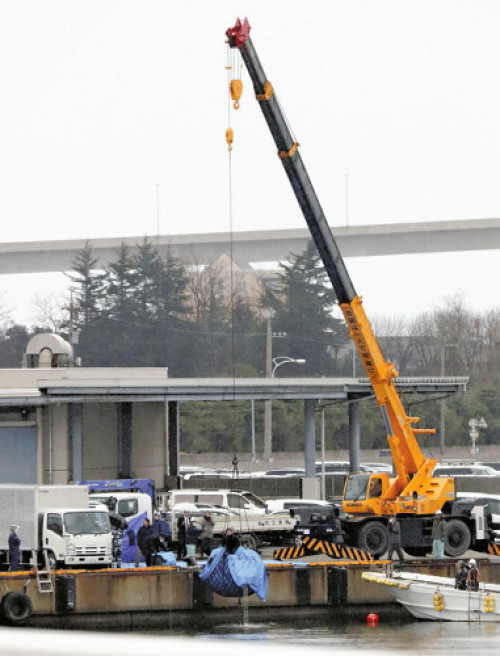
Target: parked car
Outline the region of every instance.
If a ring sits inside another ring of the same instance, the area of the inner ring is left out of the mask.
[[[350,472],[350,463],[346,461],[325,461],[324,465],[325,475],[342,475],[347,476]],[[315,467],[316,475],[321,475],[323,470],[322,462],[316,462]],[[364,465],[360,465],[360,471],[372,471]]]
[[[266,471],[262,473],[262,477],[269,478],[281,478],[283,477],[288,478],[292,477],[293,478],[301,477],[305,476],[305,470],[298,468],[282,468],[280,469],[273,469]]]
[[[393,466],[385,463],[362,463],[361,466],[364,470],[374,472],[386,472],[389,474],[391,474],[393,470]]]
[[[494,469],[498,472],[500,473],[500,461],[497,461],[493,462],[482,462],[474,463],[478,465],[486,466],[490,467]]]
[[[324,470],[326,475],[341,474],[345,476],[349,474],[349,462],[345,461],[324,461]],[[321,475],[323,470],[323,463],[320,461],[315,463],[315,470],[317,475]]]
[[[456,465],[452,466],[444,465],[439,465],[434,469],[433,476],[438,477],[443,477],[448,476],[452,477],[459,476],[500,476],[500,473],[491,467],[480,465]]]

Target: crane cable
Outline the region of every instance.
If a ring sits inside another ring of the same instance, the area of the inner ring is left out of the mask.
[[[232,319],[234,319],[233,265],[233,201],[232,178],[232,146],[234,138],[234,134],[231,124],[231,109],[238,110],[240,105],[239,101],[241,97],[243,89],[243,85],[241,79],[242,64],[239,50],[228,47],[226,63],[228,91],[228,127],[226,130],[226,140],[228,147],[228,176],[229,198],[229,217],[231,238],[230,243],[231,267],[230,273],[231,277],[231,299]],[[231,491],[233,491],[235,482],[239,488],[239,480],[238,459],[235,453],[232,462],[233,468],[231,482]],[[239,533],[241,536],[243,529],[243,521],[241,510],[238,517],[239,523]],[[232,320],[232,351],[234,354],[234,320]],[[248,518],[243,508],[247,522],[247,530],[249,533]],[[230,517],[226,516],[226,529],[228,528],[229,518]]]
[[[233,263],[233,202],[232,179],[232,153],[233,131],[231,127],[231,104],[228,94],[228,127],[226,131],[226,140],[228,147],[228,186],[229,194],[228,198],[229,210],[230,253],[230,298],[231,320],[231,360],[233,372],[233,395],[235,398],[235,384],[234,357],[235,347],[234,324],[234,296]],[[228,83],[228,89],[231,85],[231,72],[235,67],[236,55],[228,45],[226,53],[226,67]]]

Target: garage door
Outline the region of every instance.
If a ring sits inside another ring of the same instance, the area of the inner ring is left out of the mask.
[[[0,427],[0,483],[37,484],[37,426],[21,427]]]

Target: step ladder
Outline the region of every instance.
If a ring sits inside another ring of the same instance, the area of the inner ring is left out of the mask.
[[[40,570],[37,564],[35,567],[35,571],[38,591],[42,594],[49,594],[53,592],[52,572],[51,571],[48,556],[46,550],[43,553],[44,569]],[[34,552],[34,562],[37,563],[36,554]]]

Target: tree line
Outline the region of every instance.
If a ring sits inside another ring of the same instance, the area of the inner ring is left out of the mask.
[[[89,242],[77,253],[68,276],[68,298],[62,303],[39,302],[40,318],[35,327],[20,326],[4,319],[1,332],[0,367],[19,367],[30,335],[51,329],[75,344],[75,349],[84,366],[147,366],[168,367],[170,377],[256,377],[265,375],[267,321],[262,308],[272,308],[273,355],[305,360],[304,365],[288,364],[276,371],[276,376],[341,376],[364,375],[360,361],[354,354],[329,281],[312,241],[301,254],[292,254],[280,267],[273,284],[262,285],[259,292],[249,294],[241,277],[216,263],[206,266],[185,266],[169,252],[163,258],[148,239],[144,239],[134,253],[123,243],[112,262],[100,269]],[[484,416],[489,426],[483,439],[490,443],[500,443],[500,309],[475,314],[459,296],[448,299],[442,306],[407,320],[396,317],[377,318],[371,321],[386,359],[393,361],[402,376],[469,375],[470,379],[467,395],[447,402],[447,443],[467,444],[469,417]],[[187,403],[182,409],[183,448],[194,451],[248,450],[252,422],[261,441],[263,418],[262,404],[255,404],[252,421],[249,402],[236,404]],[[302,450],[302,404],[298,402],[275,402],[273,413],[273,449],[278,450]],[[371,448],[385,447],[385,437],[378,410],[373,402],[365,402],[362,414],[362,447]],[[346,448],[348,432],[346,407],[327,408],[329,448]],[[435,401],[420,405],[421,425],[439,426],[439,406]]]

